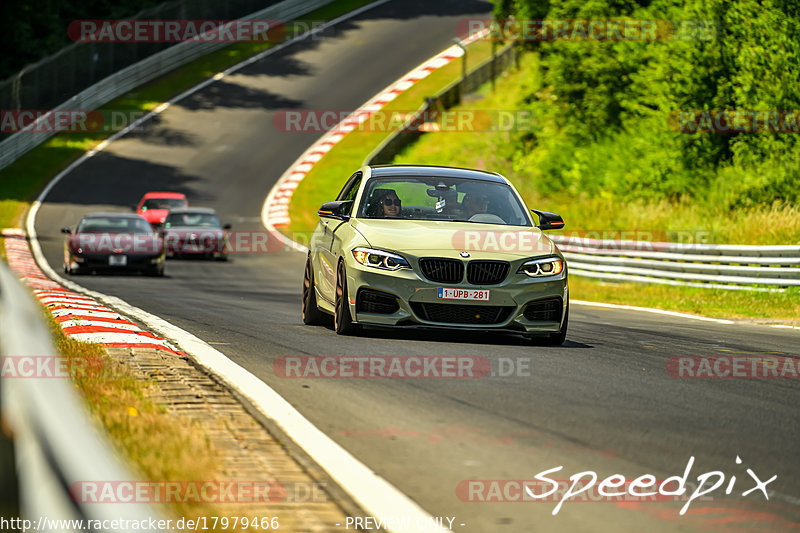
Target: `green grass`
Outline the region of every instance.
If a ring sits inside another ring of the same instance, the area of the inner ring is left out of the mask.
[[[800,206],[778,203],[733,211],[720,204],[700,200],[677,202],[662,200],[656,202],[626,201],[607,195],[588,196],[576,191],[563,191],[550,194],[542,194],[526,168],[515,168],[511,162],[511,135],[506,132],[438,132],[425,135],[396,158],[394,163],[443,164],[490,169],[502,173],[511,180],[530,206],[560,213],[566,222],[565,233],[632,231],[648,232],[656,238],[643,240],[670,240],[688,242],[751,244],[800,244]],[[538,83],[539,62],[536,54],[526,54],[520,61],[521,67],[518,71],[507,73],[493,93],[484,88],[477,98],[454,108],[474,110],[512,110],[524,108],[526,95],[542,90]],[[538,147],[529,156],[531,161],[545,158],[544,147]]]
[[[683,287],[674,287],[656,284],[606,283],[573,276],[570,280],[570,297],[576,299],[663,309],[721,318],[750,319],[760,319],[766,322],[787,321],[800,324],[800,288],[790,289],[782,293],[775,293]]]
[[[334,199],[346,181],[362,164],[367,155],[388,136],[390,132],[375,132],[355,130],[347,135],[320,160],[300,183],[292,197],[289,210],[292,215],[291,223],[284,231],[301,242],[315,226],[317,221],[316,211],[321,204]],[[456,60],[435,71],[403,93],[383,108],[384,112],[417,110],[428,96],[433,96],[459,78],[461,74],[461,60]],[[468,46],[468,65],[474,66],[491,56],[491,44],[487,41],[478,41]]]
[[[111,131],[91,133],[61,133],[52,137],[0,171],[0,228],[16,226],[25,210],[41,189],[60,171],[84,153],[115,133]],[[198,59],[140,87],[104,105],[98,111],[146,112],[217,73],[259,52],[276,45],[268,42],[237,43]],[[306,15],[294,22],[308,22],[332,19],[358,7],[368,4],[370,0],[339,0]],[[291,23],[287,27],[287,33],[292,34],[293,27]]]
[[[213,447],[209,436],[197,423],[170,413],[150,399],[148,389],[156,384],[135,377],[126,366],[108,356],[102,346],[74,340],[65,334],[49,313],[43,313],[48,321],[59,352],[70,364],[66,367],[74,369],[71,373],[76,389],[84,398],[96,423],[105,428],[106,434],[114,447],[122,453],[139,476],[146,480],[157,481],[214,480],[221,463],[220,452]],[[172,504],[169,509],[179,516],[213,514],[219,510],[214,505],[187,503]]]

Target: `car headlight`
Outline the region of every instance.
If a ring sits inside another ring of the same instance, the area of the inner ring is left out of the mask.
[[[399,269],[406,268],[411,269],[410,265],[406,259],[399,255],[385,251],[361,247],[356,247],[352,252],[354,257],[357,262],[363,265],[384,270],[394,271]]]
[[[538,277],[555,276],[561,274],[564,269],[564,262],[562,259],[555,257],[547,257],[547,258],[531,260],[527,261],[520,266],[517,273],[523,273],[531,277]]]

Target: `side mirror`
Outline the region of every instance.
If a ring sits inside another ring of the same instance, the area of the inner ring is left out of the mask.
[[[541,230],[547,230],[560,229],[564,227],[564,222],[560,215],[554,213],[532,209],[531,211],[539,217],[539,224],[536,226]]]
[[[318,211],[318,215],[322,218],[331,218],[344,221],[349,220],[350,216],[349,213],[352,208],[353,200],[344,200],[342,201],[338,201],[328,202],[322,205]]]
[[[137,212],[138,210],[138,205],[134,204],[135,205],[131,205],[130,207],[133,212]]]
[[[230,230],[232,227],[232,225],[230,224],[226,224],[222,226],[222,229],[226,230]]]
[[[63,227],[60,231],[64,234],[72,234],[72,232],[71,228],[67,227]]]

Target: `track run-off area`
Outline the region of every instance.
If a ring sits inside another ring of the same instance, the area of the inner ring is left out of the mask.
[[[567,342],[561,347],[537,346],[514,336],[454,333],[368,331],[357,337],[338,337],[330,327],[305,327],[300,320],[300,297],[305,255],[287,248],[273,253],[236,254],[230,262],[177,260],[168,262],[165,277],[91,275],[69,278],[84,288],[120,299],[194,335],[268,385],[320,431],[433,516],[455,517],[452,529],[473,532],[563,532],[800,531],[800,462],[797,458],[800,425],[796,412],[800,394],[797,378],[692,379],[669,371],[676,358],[730,356],[800,357],[797,330],[573,304]],[[470,1],[389,1],[341,22],[319,39],[304,39],[279,50],[187,96],[71,170],[45,196],[33,222],[44,259],[59,273],[63,259],[62,227],[75,225],[84,213],[102,210],[126,212],[147,190],[183,190],[193,205],[215,207],[223,223],[232,223],[236,231],[264,232],[261,215],[264,200],[280,176],[321,135],[277,131],[272,122],[276,113],[288,109],[356,109],[405,73],[451,45],[461,19],[490,17],[491,3]],[[562,465],[563,469],[547,476],[560,481],[584,471],[597,472],[598,480],[617,473],[630,480],[649,473],[659,480],[683,475],[692,456],[691,482],[706,472],[721,471],[726,479],[718,490],[692,502],[681,516],[686,500],[629,501],[571,498],[553,514],[559,500],[525,501],[517,482]],[[490,371],[474,379],[324,379],[290,376],[276,370],[286,357],[367,356],[465,357],[488,361]],[[763,482],[777,475],[766,487],[769,500],[758,490],[742,495],[756,484],[748,468]],[[724,494],[732,476],[737,476],[732,492]]]

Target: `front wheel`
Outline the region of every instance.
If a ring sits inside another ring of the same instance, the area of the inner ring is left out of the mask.
[[[334,328],[336,333],[340,335],[348,335],[353,334],[356,330],[356,326],[353,322],[349,307],[346,272],[343,260],[339,265],[337,272],[335,299]]]
[[[307,325],[319,325],[323,323],[323,314],[319,309],[317,305],[314,283],[313,271],[310,254],[306,263],[303,283],[302,296],[302,308],[301,312],[303,323]]]

